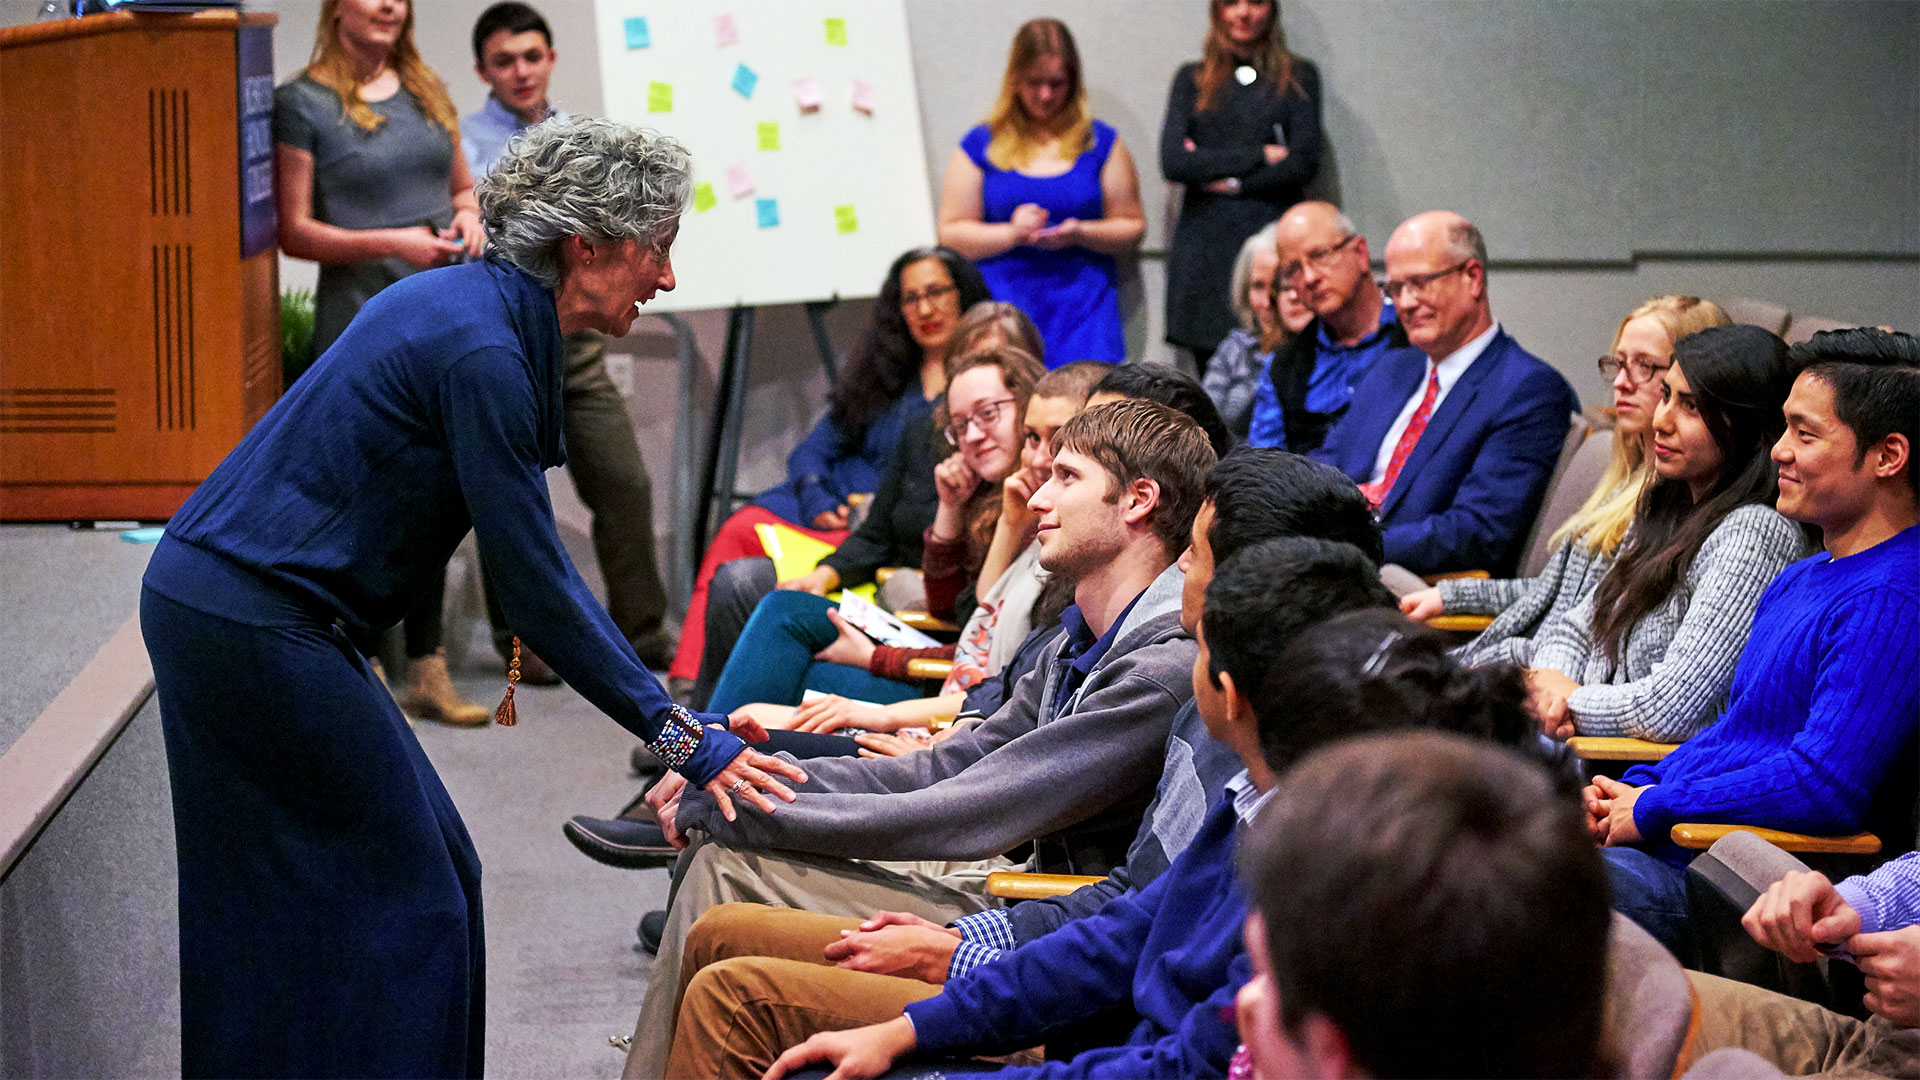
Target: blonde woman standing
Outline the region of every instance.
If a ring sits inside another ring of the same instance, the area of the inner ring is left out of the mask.
[[[457,112],[441,80],[422,60],[413,42],[414,11],[408,0],[326,0],[321,9],[312,57],[305,70],[275,90],[274,128],[280,246],[287,254],[320,263],[312,356],[321,358],[368,300],[390,285],[418,271],[480,254],[486,241],[469,167],[459,148]],[[411,715],[470,727],[487,723],[488,709],[461,698],[450,679],[442,647],[443,584],[425,594],[404,619],[407,678],[400,704]],[[356,633],[355,645],[369,656],[377,652],[377,638]],[[284,372],[289,386],[304,373],[302,369]]]
[[[1617,330],[1609,354],[1598,361],[1601,373],[1611,378],[1614,425],[1611,462],[1589,499],[1552,537],[1552,554],[1538,577],[1504,580],[1452,579],[1402,598],[1400,607],[1411,617],[1421,621],[1443,613],[1493,615],[1496,619],[1477,638],[1455,652],[1467,664],[1515,659],[1537,630],[1551,618],[1575,607],[1595,591],[1625,540],[1641,496],[1653,474],[1650,427],[1661,398],[1662,379],[1678,339],[1731,321],[1718,305],[1692,296],[1666,295],[1644,302],[1626,317]]]
[[[1115,255],[1136,250],[1145,229],[1137,172],[1130,152],[1112,127],[1091,117],[1078,52],[1070,31],[1057,19],[1039,18],[1020,26],[1011,48],[1000,96],[986,122],[969,131],[951,159],[941,193],[939,241],[974,260],[997,298],[1018,305],[1040,328],[1050,368],[1083,359],[1119,363],[1126,359],[1118,299]]]
[[[321,10],[312,58],[299,75],[276,89],[274,122],[280,245],[287,254],[320,263],[313,354],[316,358],[332,344],[368,298],[409,274],[481,252],[485,242],[470,170],[458,147],[458,115],[441,79],[423,62],[413,42],[414,13],[408,0],[326,0]]]

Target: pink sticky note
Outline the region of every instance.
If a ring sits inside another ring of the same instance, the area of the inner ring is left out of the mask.
[[[730,194],[735,198],[740,198],[754,191],[754,182],[749,168],[746,163],[739,163],[729,167],[726,172]]]
[[[714,25],[717,45],[723,47],[738,43],[738,32],[734,17],[731,13],[715,16]]]
[[[852,82],[852,105],[854,109],[868,115],[872,115],[875,110],[875,95],[874,88],[871,84],[855,78]]]
[[[820,108],[823,103],[823,96],[815,77],[805,77],[794,81],[793,91],[796,104],[802,112],[811,112]]]

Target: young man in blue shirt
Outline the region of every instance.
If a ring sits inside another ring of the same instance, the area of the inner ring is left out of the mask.
[[[1920,724],[1920,482],[1913,466],[1912,447],[1920,438],[1920,340],[1874,329],[1821,333],[1792,353],[1805,367],[1784,407],[1788,427],[1774,448],[1781,514],[1821,529],[1824,551],[1783,570],[1763,596],[1721,720],[1655,764],[1634,767],[1619,781],[1599,776],[1584,794],[1592,835],[1605,846],[1618,911],[1632,918],[1685,960],[1690,953],[1684,869],[1693,855],[1667,839],[1671,826],[1683,822],[1726,823],[1834,836],[1872,828],[1891,838],[1911,827],[1916,726]]]

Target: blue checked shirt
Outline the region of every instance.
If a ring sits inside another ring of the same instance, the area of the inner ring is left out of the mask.
[[[949,925],[959,930],[962,939],[950,962],[947,979],[951,981],[966,976],[975,969],[1018,946],[1005,908],[994,908],[960,918]],[[1248,772],[1244,769],[1226,782],[1226,790],[1233,803],[1236,815],[1243,827],[1250,824],[1271,793],[1259,791],[1251,782]]]

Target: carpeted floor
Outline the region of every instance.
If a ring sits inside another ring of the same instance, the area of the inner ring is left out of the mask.
[[[612,815],[638,790],[626,764],[635,739],[567,688],[526,688],[519,693],[521,723],[513,728],[455,729],[423,722],[416,731],[466,821],[483,861],[488,948],[488,1075],[494,1077],[616,1077],[625,1060],[607,1038],[630,1034],[652,958],[635,950],[635,925],[644,912],[665,903],[667,871],[622,872],[590,862],[563,839],[559,824],[571,814]],[[4,526],[0,532],[0,654],[8,657],[8,676],[0,681],[0,752],[11,743],[137,607],[138,580],[153,547],[122,542],[115,533],[74,532],[63,526]],[[504,685],[487,650],[484,622],[449,628],[449,640],[471,643],[457,651],[456,681],[470,698],[492,706]],[[596,578],[587,544],[563,529],[574,558],[590,581]],[[177,1007],[170,1003],[147,1012],[154,1025],[177,1025]]]
[[[518,692],[520,723],[512,728],[455,729],[423,722],[416,730],[467,824],[481,857],[488,946],[488,1075],[494,1077],[617,1077],[625,1058],[608,1044],[608,1036],[631,1034],[652,957],[635,950],[635,925],[645,911],[664,905],[669,880],[666,870],[624,871],[601,866],[580,855],[561,835],[560,823],[574,813],[611,816],[638,790],[626,762],[635,739],[567,688],[526,688]],[[469,698],[492,706],[504,683],[486,674],[461,673],[457,681]]]

